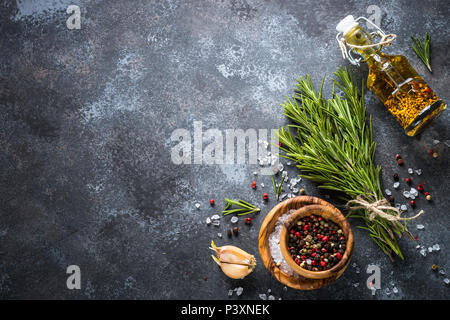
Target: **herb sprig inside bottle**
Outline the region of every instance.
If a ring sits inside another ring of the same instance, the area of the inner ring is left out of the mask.
[[[225,200],[227,204],[223,211],[222,212],[224,216],[235,213],[238,215],[246,215],[251,213],[255,213],[260,211],[260,208],[257,207],[243,200],[233,200],[226,198],[225,199]],[[229,209],[233,206],[238,207],[237,209]]]

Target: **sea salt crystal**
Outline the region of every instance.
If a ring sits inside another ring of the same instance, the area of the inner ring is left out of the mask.
[[[409,190],[410,195],[412,195],[416,197],[420,194],[419,193],[417,189],[413,188],[411,188],[410,192]]]
[[[306,262],[308,265],[311,265],[312,261],[309,259],[307,259]]]
[[[425,228],[423,224],[419,224],[415,227],[419,230],[423,230]]]
[[[436,251],[440,251],[440,245],[438,244],[434,244],[432,247],[433,250]]]
[[[280,201],[285,199],[287,196],[287,195],[288,194],[284,193],[280,195]]]
[[[217,233],[218,237],[221,238],[222,238],[222,233]]]
[[[195,206],[198,210],[200,207],[200,203],[195,203]]]
[[[389,196],[393,194],[392,193],[389,189],[385,189],[385,194]]]
[[[355,288],[359,286],[359,283],[355,283],[354,282],[353,287],[355,287]]]
[[[394,287],[392,290],[394,294],[397,294],[399,292],[397,288],[398,287]]]
[[[264,188],[265,187],[264,183],[262,183],[260,184],[261,188]]]
[[[406,191],[405,192],[404,190],[403,195],[405,198],[409,198],[410,196],[410,192]]]
[[[287,177],[288,173],[287,171],[283,171],[282,173],[282,177]],[[285,178],[285,180],[286,180],[286,179]]]
[[[355,271],[358,275],[360,272],[360,268],[358,267],[356,267]]]
[[[295,194],[297,194],[299,191],[299,189],[297,188],[292,188],[292,192]]]
[[[436,145],[440,143],[440,141],[435,139],[434,141],[433,139],[433,145]]]
[[[396,182],[393,184],[393,188],[397,189],[400,185],[400,183],[398,182]]]
[[[267,295],[265,294],[259,294],[259,298],[262,300],[267,300]]]
[[[268,300],[275,300],[275,297],[273,295],[269,295]]]
[[[387,289],[386,287],[385,292],[388,297],[391,293],[390,289],[388,288]]]
[[[450,284],[450,279],[447,278],[443,278],[445,279],[443,280],[446,285]]]
[[[282,172],[284,169],[284,167],[282,163],[280,163],[279,162],[278,167],[279,172]]]
[[[220,221],[218,220],[213,220],[212,223],[212,225],[216,226],[216,227],[220,226]]]
[[[428,252],[431,253],[433,252],[433,248],[432,247],[428,247]]]
[[[230,222],[234,224],[235,223],[237,223],[239,219],[237,218],[239,217],[233,216],[230,220]]]
[[[235,289],[237,297],[238,296],[240,296],[243,292],[243,288],[242,287],[239,287],[235,288]]]
[[[402,206],[401,204],[400,210],[405,211],[407,211],[407,206],[403,204]]]
[[[219,220],[220,218],[220,216],[216,214],[217,215],[213,215],[211,218],[211,220]]]
[[[289,160],[286,164],[289,166],[293,165],[292,164],[291,160],[290,162]]]
[[[271,289],[269,288],[267,291],[267,293],[271,293]]]
[[[415,196],[410,194],[410,197],[408,197],[412,200],[415,200],[416,197]]]
[[[408,172],[409,174],[413,174],[413,169],[412,168],[408,168]]]
[[[447,140],[444,142],[447,147],[450,147],[450,140]]]
[[[395,206],[399,211],[401,207],[401,204],[397,203],[396,202]]]
[[[439,274],[444,275],[446,274],[444,270],[441,269],[439,272]]]
[[[257,173],[259,172],[255,171],[254,170],[253,175],[257,176],[259,174]]]
[[[228,295],[230,298],[233,294],[233,290],[229,289],[231,290],[228,290]]]
[[[211,219],[208,217],[206,220],[206,224],[209,225],[211,224]]]
[[[417,169],[416,168],[415,173],[420,176],[422,173],[422,169]]]
[[[418,245],[417,244],[416,249],[420,249],[421,247],[422,246]]]
[[[426,249],[422,248],[420,251],[420,254],[425,257],[426,257]]]

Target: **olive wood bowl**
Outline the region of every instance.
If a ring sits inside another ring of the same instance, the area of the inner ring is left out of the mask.
[[[303,277],[311,279],[325,279],[332,278],[337,279],[337,277],[341,275],[347,266],[353,250],[353,242],[354,244],[353,234],[350,225],[345,217],[338,211],[328,206],[320,205],[311,205],[300,208],[290,215],[284,224],[280,234],[280,245],[283,256],[289,266],[298,274]],[[299,219],[311,215],[318,216],[336,223],[342,230],[346,239],[346,249],[344,252],[340,261],[330,269],[322,271],[310,271],[299,266],[293,259],[288,249],[289,231],[291,227],[295,226]]]
[[[269,244],[269,237],[274,229],[279,217],[290,210],[296,210],[308,206],[317,204],[330,207],[338,213],[340,214],[340,211],[331,204],[326,201],[316,197],[310,196],[298,196],[286,200],[276,205],[266,216],[261,226],[259,234],[259,251],[261,259],[265,267],[275,279],[285,285],[298,290],[312,290],[320,288],[327,285],[338,278],[344,271],[350,262],[350,258],[353,248],[353,234],[349,225],[348,228],[348,235],[347,239],[352,239],[350,245],[347,245],[347,250],[349,253],[349,257],[345,266],[337,273],[332,277],[324,279],[314,279],[302,276],[298,274],[291,275],[281,270],[274,261],[271,255]]]

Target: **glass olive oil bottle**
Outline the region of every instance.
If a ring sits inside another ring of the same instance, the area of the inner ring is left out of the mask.
[[[369,73],[367,81],[367,87],[374,92],[392,114],[402,126],[408,136],[413,136],[421,132],[431,120],[437,117],[447,106],[445,102],[439,99],[435,93],[423,79],[411,66],[406,58],[401,55],[387,55],[380,51],[375,46],[369,47],[367,45],[373,45],[373,36],[363,29],[355,19],[350,15],[343,19],[336,28],[339,33],[343,36],[347,44],[358,46],[352,49],[362,56],[369,68]],[[351,55],[349,60],[352,61]]]

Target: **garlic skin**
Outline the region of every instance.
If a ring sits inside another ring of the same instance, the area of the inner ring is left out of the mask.
[[[210,249],[216,252],[217,257],[212,255],[214,260],[221,268],[225,275],[233,279],[241,279],[243,278],[252,272],[256,265],[256,260],[254,256],[248,253],[237,247],[229,245],[220,247],[216,246],[212,240]]]

